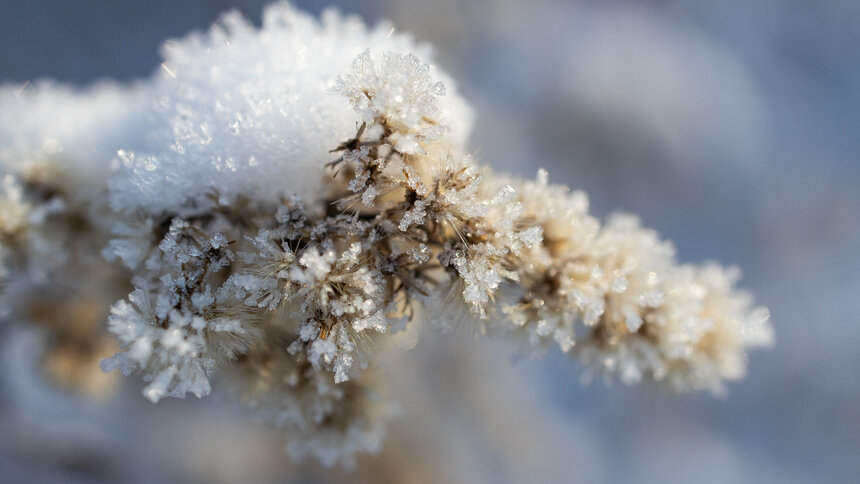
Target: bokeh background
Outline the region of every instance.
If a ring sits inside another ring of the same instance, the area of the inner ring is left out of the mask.
[[[383,18],[437,46],[439,64],[454,76],[478,115],[472,145],[480,159],[498,168],[529,176],[543,166],[555,181],[588,191],[596,215],[629,210],[676,243],[682,262],[712,259],[744,268],[744,283],[771,311],[777,346],[752,355],[749,376],[722,400],[703,395],[674,397],[647,387],[579,385],[577,365],[562,356],[510,364],[506,345],[464,336],[449,338],[424,333],[418,347],[397,359],[392,377],[402,411],[379,458],[361,458],[356,474],[326,471],[313,464],[291,465],[281,452],[280,436],[216,401],[166,401],[154,406],[138,396],[137,382],[128,380],[115,398],[96,402],[60,392],[41,382],[34,365],[35,336],[25,334],[0,340],[0,479],[7,482],[261,482],[354,480],[372,482],[773,482],[786,483],[857,482],[860,478],[860,108],[860,2],[850,0],[592,1],[333,0],[293,2],[314,14],[331,5],[375,23]],[[235,7],[257,23],[264,0],[107,1],[0,0],[0,83],[21,83],[46,76],[83,86],[103,78],[130,80],[147,76],[159,64],[158,47],[163,40],[208,27],[222,11]]]

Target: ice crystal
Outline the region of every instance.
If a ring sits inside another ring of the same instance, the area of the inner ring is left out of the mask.
[[[341,78],[336,89],[349,99],[362,121],[368,124],[370,133],[389,131],[393,149],[404,154],[425,154],[420,142],[432,141],[442,135],[446,124],[445,114],[438,120],[439,108],[437,98],[445,94],[444,84],[431,80],[430,67],[412,53],[405,55],[387,51],[374,59],[369,49],[355,57],[352,73]]]
[[[239,321],[220,319],[207,321],[199,315],[201,307],[179,310],[173,309],[160,318],[152,312],[151,303],[141,289],[136,289],[129,297],[129,302],[121,301],[112,308],[108,324],[110,330],[127,350],[103,361],[102,368],[107,371],[117,368],[127,375],[138,370],[150,384],[142,391],[145,397],[154,402],[166,396],[182,398],[187,392],[200,397],[208,395],[211,390],[208,377],[216,362],[209,350],[216,333],[230,333],[240,337],[244,332]],[[215,301],[208,297],[206,302],[196,301],[200,306],[207,307]]]

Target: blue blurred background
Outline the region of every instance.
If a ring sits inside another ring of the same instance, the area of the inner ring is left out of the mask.
[[[403,384],[403,415],[382,458],[396,458],[389,446],[401,444],[415,453],[399,457],[427,463],[429,475],[415,470],[414,483],[438,474],[448,479],[493,482],[860,482],[860,56],[860,1],[617,1],[372,0],[293,3],[313,14],[333,5],[373,23],[385,18],[437,47],[438,61],[457,81],[478,115],[472,145],[479,158],[495,167],[530,176],[540,167],[548,169],[554,181],[588,191],[594,213],[603,216],[616,209],[633,212],[677,245],[680,260],[695,263],[710,258],[744,268],[743,284],[771,309],[777,346],[752,355],[748,379],[731,387],[728,398],[666,396],[651,389],[578,385],[576,367],[561,355],[513,366],[499,363],[508,349],[484,342],[479,355],[469,349],[475,342],[445,341],[430,334],[408,359],[429,368],[426,386],[446,389],[441,396]],[[0,466],[7,480],[155,480],[275,481],[290,473],[280,456],[238,424],[224,424],[216,410],[196,403],[165,402],[156,410],[142,402],[94,410],[83,403],[76,409],[14,410],[27,400],[5,387],[2,407],[4,436]],[[103,78],[131,80],[147,76],[159,64],[158,47],[165,39],[208,27],[222,11],[235,7],[258,24],[263,0],[104,1],[0,0],[0,82],[21,83],[46,76],[81,85]],[[89,467],[39,459],[42,448],[23,460],[12,421],[23,417],[82,423],[88,438],[109,449]],[[149,425],[183,425],[206,438],[181,440],[183,455],[160,450],[159,437],[140,428]],[[227,436],[245,443],[243,447],[216,444],[210,452],[200,445]],[[367,459],[359,480],[385,480]],[[299,478],[324,480],[343,476],[301,471]],[[146,437],[155,442],[135,447],[123,442]],[[438,428],[409,419],[445,422]]]

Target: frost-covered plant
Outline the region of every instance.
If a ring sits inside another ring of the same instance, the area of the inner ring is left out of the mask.
[[[129,291],[128,276],[101,256],[114,222],[107,201],[106,183],[110,160],[121,146],[135,146],[143,124],[136,116],[145,101],[142,88],[103,84],[81,91],[48,82],[38,82],[30,86],[0,86],[0,252],[0,312],[4,321],[27,322],[41,329],[45,340],[44,369],[53,380],[68,388],[91,394],[103,394],[110,391],[112,381],[96,370],[99,359],[115,351],[115,345],[103,326],[109,306]]]
[[[664,383],[675,390],[722,390],[725,382],[743,377],[747,349],[771,342],[766,310],[754,308],[748,294],[734,290],[737,270],[678,264],[672,245],[628,215],[617,215],[604,224],[589,215],[586,195],[550,183],[542,170],[534,181],[501,176],[468,156],[465,144],[471,123],[470,111],[447,76],[427,63],[431,52],[385,24],[369,30],[358,20],[327,12],[320,23],[283,3],[267,8],[261,30],[234,14],[228,14],[208,32],[165,44],[161,73],[128,93],[132,113],[117,112],[108,117],[133,131],[133,140],[105,136],[102,145],[118,150],[108,185],[109,210],[98,188],[83,199],[89,228],[80,232],[50,223],[62,236],[41,236],[44,219],[62,213],[67,201],[50,196],[32,203],[8,160],[0,209],[0,230],[6,273],[54,267],[50,257],[66,253],[50,244],[96,246],[107,237],[105,256],[127,271],[130,293],[111,307],[108,325],[122,349],[101,366],[143,376],[147,399],[209,395],[215,376],[241,401],[286,430],[291,456],[313,455],[325,464],[352,465],[354,454],[378,449],[390,411],[381,376],[370,374],[376,350],[405,326],[425,320],[444,331],[471,324],[482,333],[519,340],[523,351],[537,355],[555,346],[585,363],[587,376],[598,374],[632,384],[645,379]],[[97,151],[91,164],[105,169],[112,157]],[[58,193],[73,195],[86,188],[71,183]]]

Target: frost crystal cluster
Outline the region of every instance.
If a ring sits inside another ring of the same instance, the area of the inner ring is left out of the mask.
[[[207,395],[218,386],[286,431],[288,452],[296,458],[311,454],[325,464],[352,465],[355,453],[378,450],[391,412],[382,372],[372,369],[375,351],[400,330],[424,320],[443,331],[470,324],[482,333],[514,339],[532,355],[554,348],[583,362],[587,377],[598,375],[632,384],[644,380],[660,381],[675,390],[723,390],[724,383],[744,376],[747,349],[771,342],[767,310],[753,307],[750,296],[735,289],[737,270],[677,263],[672,245],[628,215],[616,215],[603,224],[589,214],[586,195],[549,183],[545,171],[526,181],[499,175],[467,156],[465,146],[471,123],[470,111],[447,76],[427,63],[431,52],[385,24],[369,30],[358,20],[327,12],[320,22],[281,3],[267,9],[261,29],[230,13],[208,31],[165,44],[164,62],[155,77],[132,88],[103,87],[84,94],[49,85],[0,92],[3,177],[0,187],[0,225],[4,310],[16,320],[41,320],[13,302],[64,290],[54,273],[86,274],[84,285],[127,290],[110,308],[106,326],[121,347],[101,368],[142,376],[146,399]],[[70,332],[71,318],[53,323],[54,333]],[[89,329],[90,344],[103,336]]]

